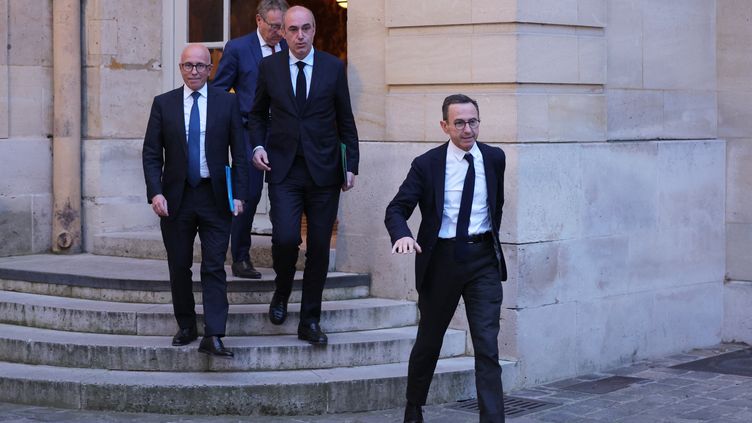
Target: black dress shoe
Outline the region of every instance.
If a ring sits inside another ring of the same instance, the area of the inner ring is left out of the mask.
[[[287,300],[284,300],[275,294],[272,299],[270,304],[269,313],[269,320],[275,325],[279,325],[283,324],[286,319],[287,315]]]
[[[424,421],[422,413],[422,406],[412,404],[408,402],[405,409],[404,419],[404,423],[423,423]]]
[[[323,332],[318,323],[313,323],[306,325],[300,325],[298,328],[298,339],[303,340],[315,345],[325,345],[328,343],[328,339],[325,333]]]
[[[231,267],[233,276],[242,278],[255,279],[260,279],[262,276],[260,272],[255,269],[252,263],[248,260],[249,261],[244,261],[233,263]]]
[[[193,341],[197,339],[197,332],[196,325],[188,328],[180,329],[178,331],[172,340],[172,346],[182,346],[190,344]]]
[[[232,358],[235,354],[233,352],[225,348],[220,338],[216,336],[206,336],[202,338],[198,351],[202,353],[224,358]]]

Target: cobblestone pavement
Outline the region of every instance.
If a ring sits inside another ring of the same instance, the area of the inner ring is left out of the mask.
[[[701,422],[725,423],[752,422],[752,377],[670,368],[675,365],[744,349],[749,346],[736,344],[723,344],[718,346],[654,360],[641,360],[629,366],[527,389],[510,392],[511,396],[558,404],[532,413],[508,418],[511,423],[572,422],[582,423],[601,422],[637,423],[666,422],[678,423]],[[389,423],[402,421],[402,407],[375,412],[316,416],[277,417],[201,416],[176,416],[70,410],[0,403],[0,422],[47,422],[64,423],[71,422],[112,423],[131,422],[158,423],[178,422],[197,423],[263,422],[350,423]],[[455,404],[445,404],[425,407],[424,414],[427,423],[468,423],[479,421],[476,413],[449,408]],[[636,378],[631,385],[606,393],[595,393],[603,384],[582,388],[586,392],[574,391],[572,385],[597,381],[614,376]]]

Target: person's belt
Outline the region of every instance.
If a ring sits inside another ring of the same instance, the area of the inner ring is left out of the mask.
[[[480,243],[492,240],[493,239],[492,232],[489,231],[481,234],[477,234],[469,235],[466,241],[469,244]],[[439,241],[447,241],[456,242],[458,238],[454,237],[455,238],[440,238]]]

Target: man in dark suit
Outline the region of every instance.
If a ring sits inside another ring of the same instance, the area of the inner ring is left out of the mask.
[[[416,158],[398,192],[386,209],[385,223],[393,244],[392,252],[403,254],[416,252],[416,282],[420,319],[416,342],[410,355],[406,398],[405,422],[423,422],[422,407],[425,403],[446,330],[454,314],[460,298],[464,298],[471,336],[475,352],[475,375],[481,422],[504,422],[504,408],[497,339],[499,331],[500,308],[503,296],[501,283],[507,276],[498,236],[502,216],[505,155],[501,149],[477,142],[480,121],[477,102],[464,95],[459,94],[446,97],[442,107],[443,119],[440,123],[442,130],[450,137],[450,141]],[[406,223],[417,205],[420,209],[422,218],[416,242]]]
[[[298,337],[313,344],[325,344],[329,341],[320,326],[321,300],[329,263],[330,240],[337,213],[340,189],[345,191],[353,187],[359,159],[357,131],[352,113],[344,63],[333,56],[312,48],[316,22],[311,11],[296,5],[290,8],[284,16],[283,34],[288,44],[288,51],[261,59],[255,99],[250,118],[252,125],[251,137],[254,147],[253,165],[267,173],[273,230],[272,250],[276,289],[270,305],[269,317],[273,324],[282,324],[287,317],[287,304],[291,291],[301,237],[300,233],[302,213],[307,217],[307,248]],[[343,158],[341,142],[346,150]]]
[[[224,263],[229,239],[232,215],[230,209],[225,173],[229,150],[233,156],[232,183],[235,188],[233,203],[235,213],[242,212],[247,174],[246,148],[243,144],[243,129],[236,96],[206,84],[211,68],[211,58],[207,48],[198,44],[190,44],[182,51],[179,66],[185,85],[154,98],[143,145],[143,162],[148,201],[160,219],[161,232],[167,253],[174,312],[179,328],[171,343],[176,346],[187,345],[197,338],[196,318],[192,284],[193,243],[197,232],[200,238],[202,251],[201,276],[204,316],[204,336],[199,347],[199,352],[222,357],[232,357],[233,353],[224,347],[221,339],[224,335],[228,311]]]
[[[288,8],[286,0],[262,0],[258,3],[256,17],[257,31],[236,39],[230,40],[226,45],[212,84],[214,86],[228,91],[233,88],[238,97],[241,115],[247,129],[248,114],[249,115],[253,102],[258,74],[258,64],[262,58],[288,48],[280,33],[283,15]],[[232,272],[235,277],[258,279],[262,275],[254,267],[249,253],[251,246],[251,234],[254,218],[263,188],[263,172],[249,165],[248,192],[244,210],[233,219],[231,237]],[[252,148],[246,132],[247,158],[252,158]]]

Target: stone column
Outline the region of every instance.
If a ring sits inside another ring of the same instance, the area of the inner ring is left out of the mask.
[[[76,0],[53,0],[53,80],[54,94],[53,117],[53,208],[52,231],[52,251],[59,253],[76,253],[81,251],[81,49],[80,2]]]

